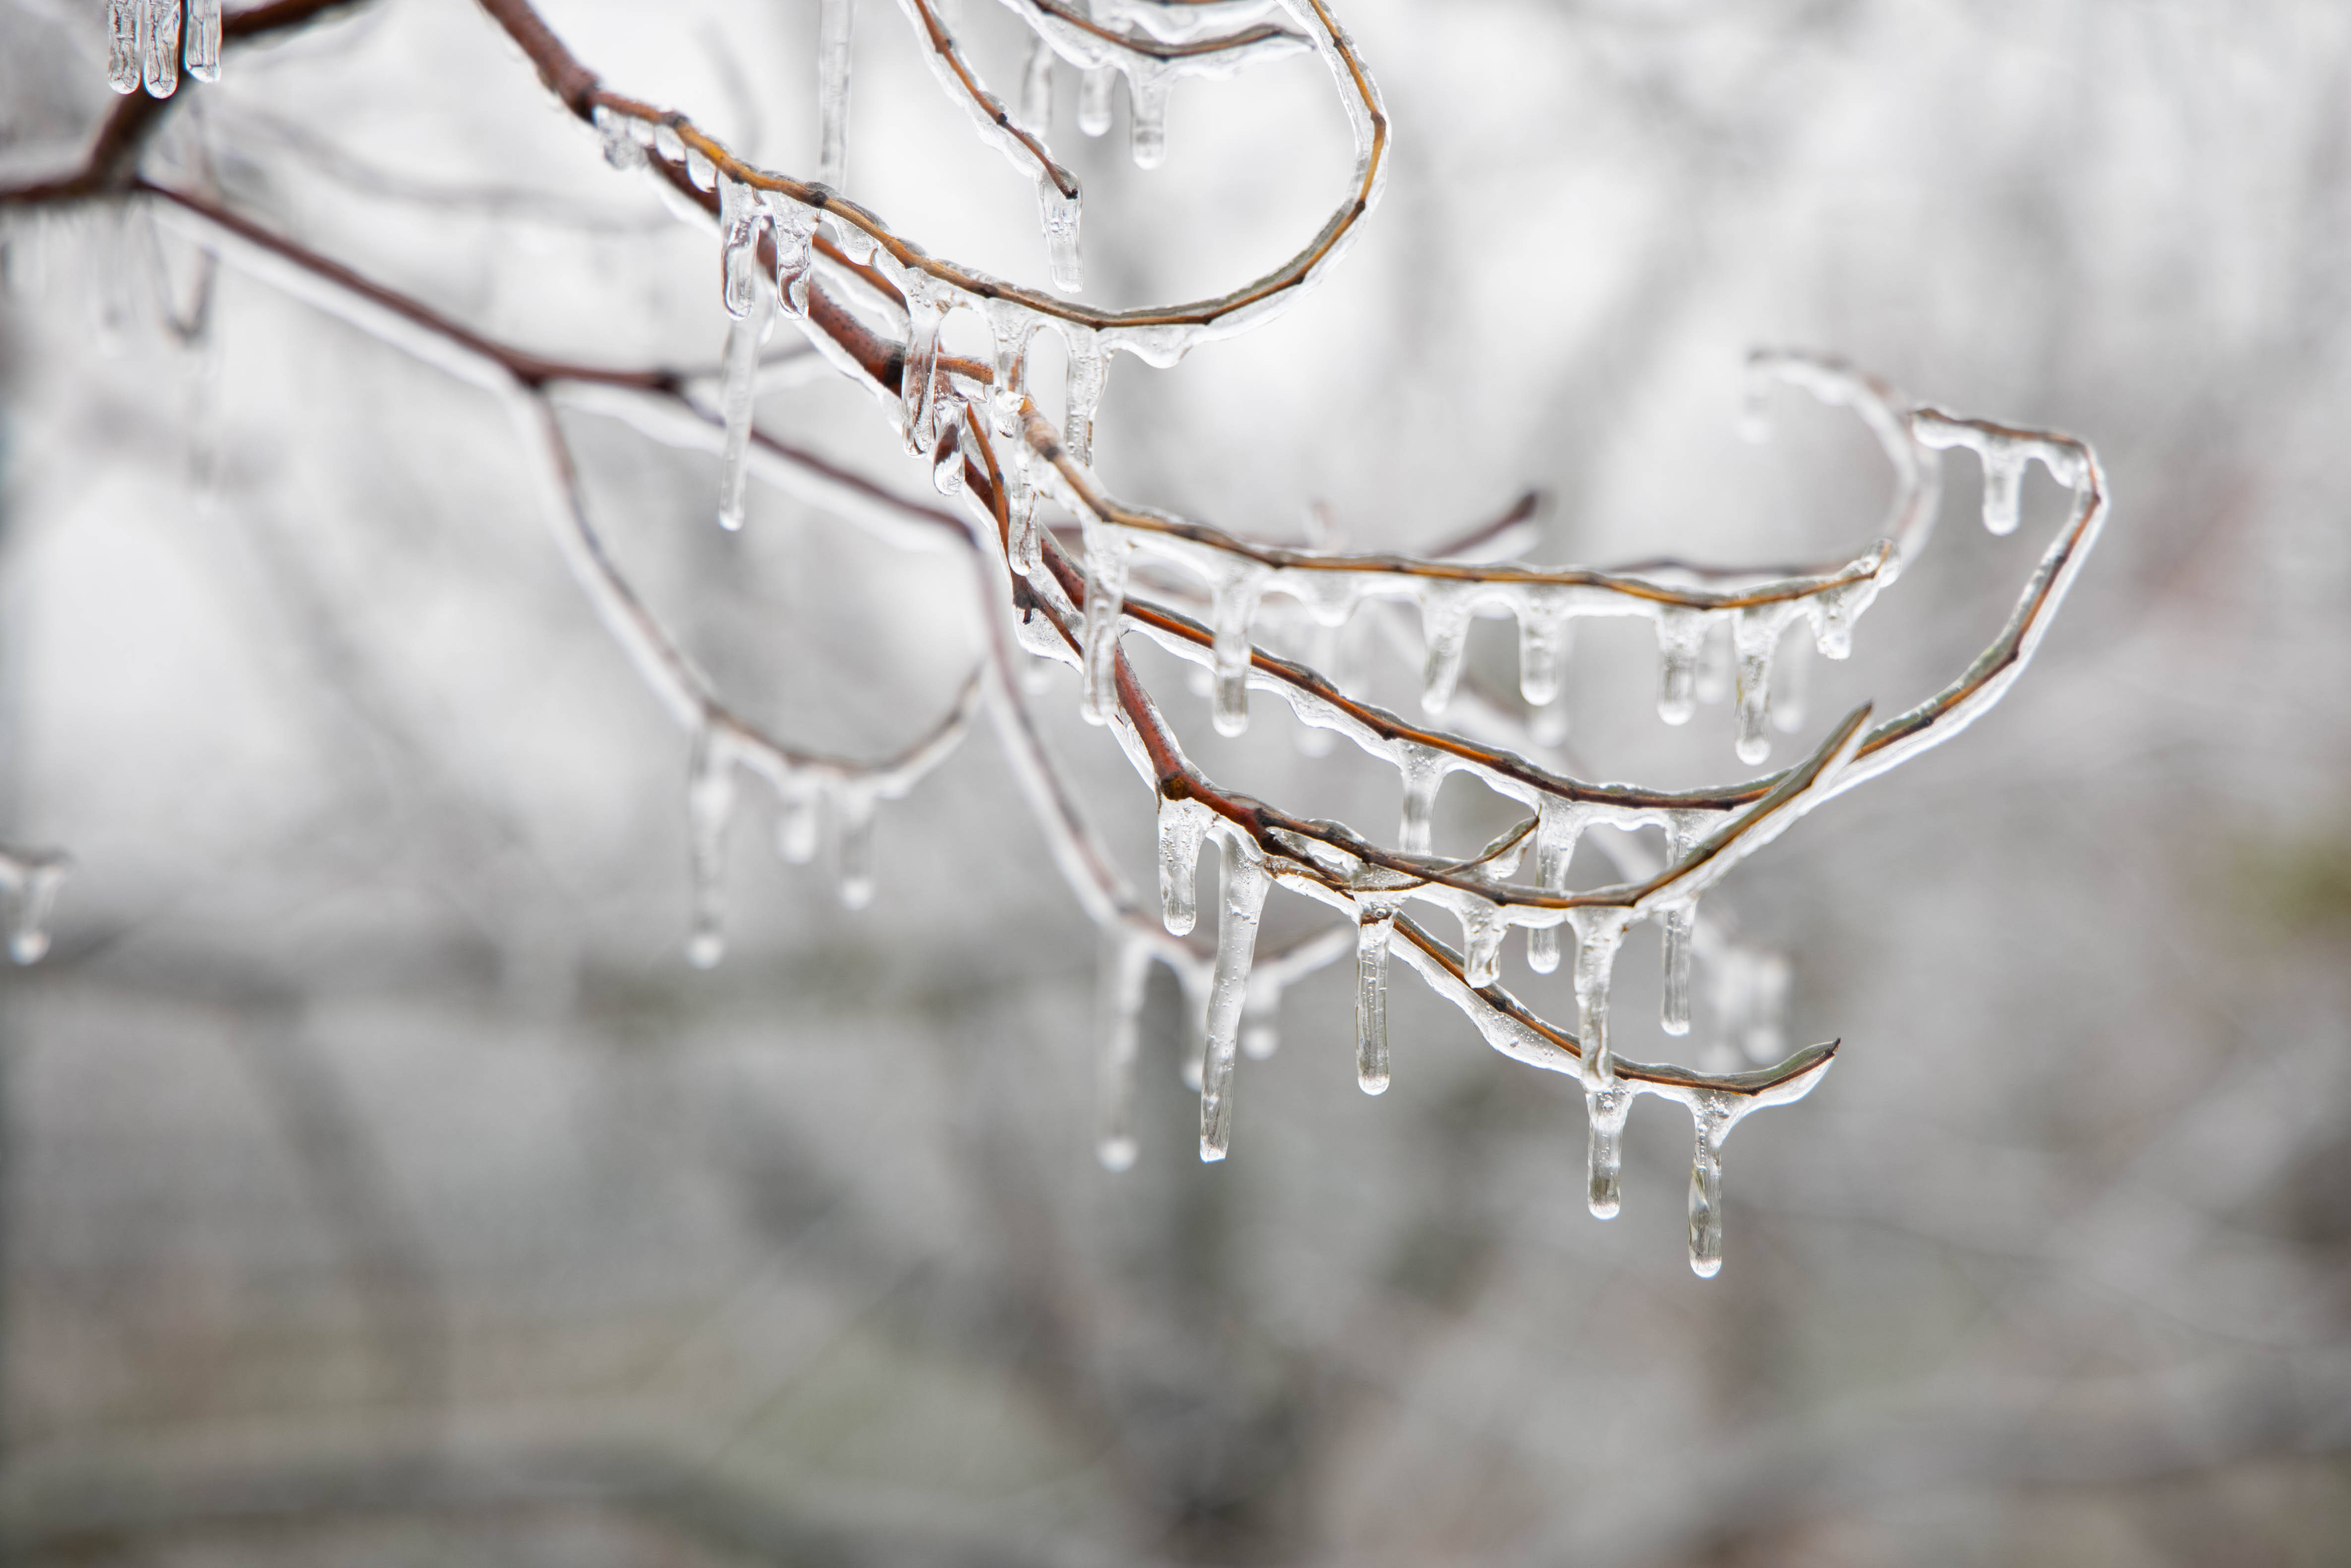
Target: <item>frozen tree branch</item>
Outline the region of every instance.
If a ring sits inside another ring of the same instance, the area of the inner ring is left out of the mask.
[[[1722,569],[1661,558],[1611,570],[1271,546],[1115,499],[1091,470],[1092,429],[1110,358],[1126,351],[1156,367],[1270,319],[1327,277],[1376,204],[1388,169],[1388,122],[1368,70],[1323,0],[1281,0],[1295,32],[1257,20],[1276,6],[1255,0],[1123,0],[1082,12],[1054,0],[1006,0],[1038,39],[1018,117],[972,71],[933,0],[903,0],[934,73],[1038,192],[1055,285],[1078,287],[1079,186],[1046,148],[1034,84],[1057,56],[1086,71],[1080,129],[1103,129],[1111,72],[1128,80],[1138,162],[1158,161],[1168,84],[1310,47],[1323,60],[1354,135],[1355,162],[1339,207],[1299,252],[1258,279],[1209,299],[1120,311],[1086,307],[935,256],[828,183],[755,168],[684,115],[606,89],[524,0],[481,0],[569,114],[595,128],[615,169],[645,169],[716,225],[728,331],[713,408],[674,371],[574,365],[507,346],[198,194],[141,177],[137,159],[161,112],[156,31],[128,8],[113,80],[126,96],[76,172],[2,193],[12,205],[139,199],[237,266],[504,401],[573,574],[661,704],[695,739],[689,798],[697,894],[689,956],[706,967],[721,953],[717,886],[739,769],[765,781],[784,803],[787,858],[814,854],[820,814],[835,821],[844,899],[864,902],[873,802],[902,795],[946,756],[982,700],[1064,878],[1103,936],[1100,1155],[1113,1167],[1132,1161],[1136,1020],[1149,964],[1169,964],[1195,1005],[1203,1159],[1228,1153],[1238,1055],[1271,1050],[1275,1001],[1297,976],[1354,949],[1359,1082],[1374,1094],[1387,1087],[1385,967],[1397,955],[1507,1056],[1576,1078],[1588,1104],[1590,1208],[1604,1218],[1618,1210],[1621,1134],[1636,1095],[1674,1100],[1694,1119],[1688,1256],[1701,1276],[1720,1267],[1720,1145],[1744,1114],[1806,1094],[1835,1056],[1831,1041],[1756,1071],[1725,1073],[1620,1060],[1608,1038],[1610,975],[1628,929],[1654,920],[1665,935],[1664,1029],[1687,1031],[1698,900],[1736,865],[1820,804],[1956,734],[1998,702],[2027,664],[2099,535],[2108,499],[2096,456],[2079,440],[1919,407],[1837,359],[1791,351],[1759,352],[1748,366],[1753,396],[1783,382],[1855,411],[1895,469],[1895,497],[1876,540],[1845,559],[1777,569]],[[2012,531],[2022,473],[2037,461],[2074,499],[1997,640],[1936,696],[1873,727],[1865,704],[1792,768],[1703,789],[1668,790],[1573,779],[1510,748],[1392,715],[1253,640],[1266,597],[1283,595],[1331,630],[1378,600],[1417,608],[1425,661],[1421,708],[1433,722],[1456,702],[1471,621],[1490,614],[1517,622],[1521,695],[1538,710],[1556,701],[1576,619],[1639,616],[1656,629],[1661,719],[1690,718],[1711,638],[1730,647],[1739,760],[1766,760],[1779,646],[1792,632],[1843,659],[1857,620],[1926,545],[1938,504],[1941,453],[1957,446],[1978,455],[1989,530]],[[863,763],[793,748],[741,719],[648,612],[590,527],[556,404],[619,416],[653,438],[719,456],[719,522],[739,528],[754,476],[899,538],[967,546],[986,637],[981,663],[948,716],[891,758]],[[1121,645],[1129,632],[1211,672],[1216,728],[1240,734],[1255,689],[1401,774],[1405,805],[1393,849],[1341,823],[1305,819],[1219,784],[1195,767]],[[752,416],[765,337],[780,316],[826,362],[873,395],[953,511],[914,503],[760,434]],[[1138,902],[1045,746],[1019,689],[1024,653],[1077,669],[1084,717],[1107,728],[1158,800],[1160,908]],[[1527,819],[1467,860],[1433,854],[1432,815],[1445,779],[1458,771],[1528,810]],[[1655,873],[1583,891],[1567,885],[1574,848],[1588,826],[1663,830],[1667,854]],[[1570,933],[1576,1028],[1552,1025],[1499,983],[1501,944],[1523,928],[1531,968],[1551,973]],[[1254,954],[1263,904],[1277,883],[1344,915],[1341,925],[1263,961]],[[825,169],[844,168],[845,5],[826,18]],[[1039,330],[1061,336],[1069,366],[1059,430],[1029,396],[1028,353]],[[1222,862],[1213,956],[1192,948],[1197,855],[1213,838]],[[1137,558],[1198,585],[1207,622],[1134,591]],[[329,6],[280,5],[225,18],[225,41],[308,20]],[[961,311],[986,326],[993,350],[984,362],[943,352],[944,323]],[[1429,904],[1461,925],[1456,950],[1405,909]],[[1037,517],[1041,498],[1078,518],[1074,550]]]

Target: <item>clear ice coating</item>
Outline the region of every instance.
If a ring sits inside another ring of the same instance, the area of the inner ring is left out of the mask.
[[[1736,1115],[1720,1093],[1699,1094],[1692,1109],[1695,1130],[1695,1145],[1688,1201],[1688,1253],[1691,1269],[1700,1278],[1713,1278],[1720,1270],[1722,1259],[1722,1171],[1720,1147]]]
[[[725,841],[737,798],[735,740],[714,727],[705,726],[697,736],[690,768],[687,800],[694,906],[686,951],[689,963],[697,968],[709,969],[719,962],[725,951],[722,887]]]
[[[687,143],[684,150],[684,162],[689,182],[698,189],[707,192],[713,190],[716,177],[716,166],[707,155],[695,146]]]
[[[1104,931],[1098,973],[1098,1024],[1101,1051],[1098,1068],[1096,1155],[1106,1170],[1122,1171],[1131,1167],[1138,1153],[1134,1126],[1134,1104],[1140,1014],[1145,994],[1151,954],[1149,947],[1126,927],[1116,925]]]
[[[7,944],[10,959],[21,966],[36,963],[47,954],[51,944],[48,923],[56,897],[72,865],[68,857],[54,852],[0,850],[0,892],[5,894],[7,904]]]
[[[1162,798],[1158,814],[1158,868],[1164,926],[1172,936],[1188,936],[1196,922],[1196,884],[1197,861],[1212,813],[1204,804],[1189,798]]]
[[[141,88],[144,61],[148,0],[110,0],[109,14],[108,79],[110,88],[118,94],[134,93]]]
[[[1358,921],[1358,956],[1356,1003],[1357,1072],[1359,1084],[1365,1094],[1381,1095],[1390,1083],[1390,1058],[1386,1015],[1386,967],[1390,939],[1397,912],[1394,904],[1360,894],[1356,899]]]
[[[846,189],[847,125],[855,0],[820,0],[819,17],[819,107],[820,127],[819,182],[836,193]]]
[[[187,0],[183,61],[190,77],[208,83],[218,79],[222,40],[222,11],[220,0]]]
[[[1237,832],[1222,835],[1222,915],[1206,1015],[1205,1047],[1202,1065],[1200,1157],[1205,1162],[1221,1161],[1228,1152],[1231,1130],[1232,1092],[1240,1016],[1247,998],[1257,930],[1270,881],[1258,847]]]

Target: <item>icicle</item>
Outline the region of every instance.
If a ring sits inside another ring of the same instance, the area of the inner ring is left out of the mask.
[[[727,531],[740,530],[745,520],[749,444],[759,352],[772,319],[772,296],[761,288],[755,295],[750,317],[730,322],[724,347],[721,402],[724,423],[717,521]]]
[[[1615,1218],[1621,1209],[1622,1134],[1628,1119],[1634,1094],[1625,1084],[1613,1082],[1604,1088],[1586,1089],[1588,1128],[1588,1207],[1593,1217],[1604,1220]]]
[[[1614,1058],[1607,1033],[1607,1018],[1613,966],[1633,914],[1629,908],[1602,905],[1572,909],[1571,918],[1579,940],[1573,979],[1579,1009],[1579,1037],[1582,1052],[1582,1075],[1587,1088],[1604,1087],[1614,1082]]]
[[[842,905],[854,911],[869,906],[874,892],[873,849],[874,790],[870,779],[841,780],[832,791],[836,812],[836,842],[838,886]]]
[[[1707,630],[1703,612],[1684,606],[1664,605],[1657,612],[1657,632],[1661,658],[1658,711],[1661,719],[1671,726],[1686,723],[1694,712],[1696,661]]]
[[[779,858],[791,864],[807,864],[814,859],[821,838],[821,793],[814,778],[796,773],[778,788],[778,815],[777,826],[777,849]]]
[[[766,193],[766,204],[776,263],[775,277],[778,301],[784,311],[794,318],[806,319],[812,277],[812,243],[816,224],[816,214],[779,193]]]
[[[1736,753],[1741,762],[1751,766],[1762,763],[1771,753],[1767,727],[1771,696],[1770,686],[1774,651],[1782,628],[1781,612],[1775,606],[1738,610],[1732,617],[1732,636],[1736,664]]]
[[[218,79],[222,36],[222,13],[220,0],[186,0],[186,31],[183,59],[188,74],[194,79],[210,83]]]
[[[1359,1084],[1364,1093],[1375,1096],[1384,1092],[1390,1083],[1390,1054],[1387,1030],[1385,971],[1390,939],[1397,912],[1395,904],[1362,894],[1355,895],[1358,919],[1358,981],[1356,998],[1357,1062]]]
[[[697,147],[687,143],[684,153],[685,166],[690,183],[701,190],[707,192],[714,189],[716,178],[716,169],[711,159]]]
[[[997,433],[1010,439],[1021,434],[1021,404],[1025,396],[1029,358],[1039,322],[1024,307],[998,299],[983,302],[983,311],[990,330],[994,351],[994,380],[990,393],[991,414]],[[1026,454],[1026,442],[1015,441],[1012,445],[1021,454]],[[1014,459],[1025,464],[1025,455]]]
[[[141,85],[145,49],[141,34],[146,19],[146,0],[110,0],[109,26],[108,82],[110,89],[120,95],[136,92]]]
[[[1464,904],[1458,912],[1464,932],[1464,974],[1467,984],[1475,989],[1494,985],[1499,980],[1500,946],[1509,928],[1499,908],[1481,900]]]
[[[715,967],[724,955],[725,940],[722,925],[724,851],[726,832],[736,800],[736,749],[732,739],[706,726],[697,737],[691,765],[687,796],[693,891],[693,915],[686,952],[689,963],[703,970]]]
[[[1131,155],[1137,168],[1152,171],[1163,165],[1165,155],[1165,113],[1168,88],[1164,73],[1140,69],[1128,78],[1130,114]]]
[[[1677,1036],[1687,1035],[1690,1026],[1690,982],[1695,920],[1694,900],[1667,908],[1663,916],[1663,975],[1661,1024],[1666,1033]],[[1667,856],[1669,868],[1679,865],[1704,833],[1710,819],[1702,812],[1676,812],[1669,817],[1667,831]]]
[[[1195,888],[1197,861],[1211,815],[1209,809],[1192,798],[1162,798],[1158,812],[1158,867],[1164,925],[1172,936],[1186,936],[1193,930],[1196,916]]]
[[[1042,34],[1033,37],[1022,74],[1018,120],[1022,129],[1041,139],[1050,131],[1055,51]]]
[[[916,277],[909,277],[906,293],[909,335],[901,371],[902,421],[907,450],[914,455],[928,455],[935,436],[934,414],[938,382],[937,359],[940,333],[946,312],[946,301]]]
[[[1025,471],[1026,464],[1016,458],[1006,476],[1006,496],[1009,524],[1008,545],[1008,562],[1015,572],[1025,578],[1038,568],[1041,551],[1041,530],[1036,517],[1037,494]]]
[[[1442,754],[1423,747],[1405,746],[1398,762],[1403,780],[1403,803],[1398,841],[1400,849],[1406,853],[1424,854],[1430,852],[1433,838],[1433,816],[1436,800],[1447,771]]]
[[[1720,1270],[1722,1259],[1722,1172],[1720,1148],[1733,1119],[1719,1094],[1702,1094],[1692,1108],[1695,1134],[1694,1157],[1689,1191],[1688,1258],[1693,1271],[1700,1278],[1713,1278]]]
[[[689,161],[684,140],[674,126],[665,120],[656,122],[653,128],[652,147],[654,153],[671,164],[685,164]]]
[[[1132,1167],[1137,1152],[1134,1118],[1140,1013],[1145,995],[1151,953],[1148,946],[1125,928],[1114,925],[1104,930],[1098,973],[1098,1026],[1102,1046],[1098,1072],[1098,1127],[1095,1150],[1100,1163],[1108,1170],[1122,1171]]]
[[[148,95],[158,99],[170,98],[178,86],[181,15],[181,0],[147,0],[146,17],[141,32],[143,79]]]
[[[36,963],[46,955],[51,943],[47,924],[57,893],[72,866],[68,858],[56,853],[15,853],[0,852],[0,888],[5,888],[9,899],[7,947],[11,960],[21,966]]]
[[[1038,187],[1040,224],[1047,246],[1050,270],[1055,288],[1076,293],[1083,287],[1083,269],[1080,241],[1082,213],[1081,193],[1062,193],[1050,176],[1040,175]]]
[[[1567,615],[1547,608],[1528,606],[1519,615],[1520,682],[1522,696],[1533,707],[1546,706],[1559,696],[1566,660],[1572,644],[1573,622]]]
[[[1106,382],[1107,363],[1093,331],[1064,323],[1061,326],[1068,346],[1066,376],[1064,445],[1079,464],[1091,464],[1094,415]]]
[[[1471,608],[1465,591],[1431,582],[1422,588],[1420,601],[1426,653],[1421,706],[1431,716],[1441,715],[1450,702],[1462,671]]]
[[[1246,998],[1258,925],[1270,882],[1258,847],[1235,833],[1225,838],[1222,860],[1223,911],[1206,1017],[1206,1046],[1202,1070],[1200,1155],[1204,1163],[1222,1160],[1228,1151],[1231,1128],[1231,1101],[1239,1015]]]
[[[1700,646],[1692,690],[1698,703],[1708,705],[1719,704],[1731,694],[1733,680],[1732,628],[1719,618],[1710,619]]]
[[[1876,586],[1867,580],[1857,579],[1849,583],[1835,586],[1807,597],[1802,601],[1813,624],[1817,650],[1824,657],[1842,661],[1850,655],[1853,624],[1861,595]]]
[[[2028,450],[2015,442],[1987,436],[1977,444],[1982,465],[1982,521],[1988,531],[1996,536],[2011,535],[2019,526],[2022,483],[2028,462]]]
[[[1802,728],[1806,714],[1813,646],[1801,637],[1788,640],[1776,653],[1773,687],[1770,706],[1772,727],[1790,735]]]
[[[748,318],[756,308],[759,287],[757,243],[765,214],[764,204],[754,188],[726,175],[719,178],[722,276],[722,298],[728,314],[737,319]]]
[[[819,91],[820,133],[819,182],[836,193],[845,189],[847,148],[846,141],[855,0],[820,0],[819,21]]]
[[[603,104],[592,109],[592,122],[601,140],[602,154],[609,166],[616,170],[624,171],[643,167],[644,161],[644,148],[635,140],[630,117],[620,115]]]
[[[879,242],[863,228],[844,215],[831,212],[834,242],[850,263],[862,266],[871,263],[879,249]]]
[[[1116,674],[1119,639],[1123,621],[1123,596],[1131,543],[1105,526],[1089,527],[1083,632],[1084,683],[1081,712],[1089,723],[1107,724],[1117,708]]]
[[[1262,568],[1242,567],[1234,569],[1215,585],[1210,615],[1215,664],[1213,720],[1218,734],[1235,737],[1246,732],[1249,724],[1248,677],[1251,657],[1250,625],[1270,573]]]
[[[1081,77],[1077,116],[1079,128],[1088,138],[1099,138],[1109,131],[1113,116],[1113,94],[1117,74],[1114,68],[1105,66],[1087,69]]]
[[[1546,795],[1539,807],[1536,843],[1537,873],[1541,886],[1549,894],[1563,894],[1568,891],[1570,868],[1578,841],[1590,814],[1586,807]],[[1559,960],[1559,925],[1529,928],[1527,962],[1535,972],[1548,975],[1556,969]]]
[[[965,460],[962,449],[962,434],[967,407],[958,397],[941,398],[935,416],[938,429],[933,452],[932,477],[935,491],[944,497],[960,496],[965,486]]]

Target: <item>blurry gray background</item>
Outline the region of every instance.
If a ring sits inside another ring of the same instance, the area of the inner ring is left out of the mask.
[[[0,648],[6,838],[72,850],[51,958],[0,978],[0,1525],[14,1560],[45,1564],[2327,1563],[2351,1560],[2351,800],[2346,412],[2351,410],[2351,11],[2298,3],[1352,0],[1343,5],[1396,126],[1386,202],[1333,280],[1277,323],[1162,372],[1115,362],[1096,455],[1123,497],[1292,541],[1315,500],[1362,546],[1426,547],[1544,487],[1543,561],[1833,554],[1870,538],[1891,482],[1851,417],[1782,393],[1774,444],[1734,440],[1740,354],[1756,342],[1837,350],[1941,407],[2085,436],[2111,474],[2115,518],[2035,667],[1974,731],[1807,819],[1717,896],[1794,965],[1790,1039],[1846,1042],[1810,1101],[1753,1118],[1729,1145],[1727,1267],[1700,1282],[1682,1257],[1687,1127],[1653,1102],[1634,1115],[1621,1218],[1584,1214],[1580,1094],[1487,1051],[1461,1019],[1399,974],[1393,1090],[1357,1093],[1344,966],[1290,992],[1278,1056],[1242,1063],[1234,1158],[1199,1166],[1172,983],[1154,980],[1136,1169],[1111,1176],[1091,1156],[1092,939],[986,732],[880,821],[878,898],[846,915],[821,869],[779,865],[751,808],[730,852],[731,955],[710,975],[684,963],[685,747],[565,577],[499,410],[485,396],[231,272],[205,343],[182,346],[146,298],[193,277],[182,242],[101,213],[8,227]],[[485,331],[583,361],[709,365],[723,329],[713,250],[556,110],[514,49],[463,0],[388,0],[227,60],[148,162]],[[946,708],[978,644],[966,570],[757,490],[742,536],[712,527],[713,464],[575,418],[593,515],[643,591],[746,709],[805,745],[880,756]],[[1089,299],[1125,305],[1224,290],[1304,243],[1344,183],[1346,133],[1323,67],[1303,56],[1175,92],[1165,169],[1077,135],[1064,67],[1051,141],[1088,184]],[[813,168],[814,0],[547,0],[549,20],[615,89],[675,106],[771,168]],[[863,0],[848,190],[931,250],[1041,285],[1032,194],[934,86],[894,6]],[[2038,476],[2017,538],[1986,537],[1960,457],[1934,545],[1820,676],[1806,747],[1853,701],[1915,702],[1991,639],[2063,507]],[[1676,786],[1740,777],[1722,709],[1662,728],[1646,633],[1587,622],[1567,701],[1588,771]],[[108,106],[96,4],[0,3],[0,154],[13,176],[69,162]],[[1270,701],[1236,742],[1155,654],[1143,666],[1204,767],[1238,789],[1391,836],[1396,781],[1353,752],[1308,759]],[[763,402],[765,426],[917,495],[925,482],[866,395],[821,377]],[[1037,707],[1105,832],[1147,887],[1150,798],[1056,673]],[[1653,935],[1622,966],[1626,1053],[1696,1049],[1656,1030]],[[971,58],[1009,95],[1023,49],[1008,13],[963,0]],[[1457,779],[1437,840],[1466,850],[1510,814]],[[1512,943],[1504,982],[1572,1019],[1565,976],[1531,977]],[[1509,692],[1507,629],[1484,624],[1472,665]],[[1330,919],[1277,894],[1269,947]],[[1406,662],[1383,654],[1368,689],[1408,705]]]

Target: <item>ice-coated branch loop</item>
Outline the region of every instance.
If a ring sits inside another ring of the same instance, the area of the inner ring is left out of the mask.
[[[1386,173],[1387,119],[1367,68],[1323,0],[1005,0],[1036,35],[1015,117],[971,75],[935,0],[906,0],[940,80],[1037,190],[1056,287],[1076,287],[1079,192],[1044,147],[1054,59],[1081,70],[1080,130],[1106,130],[1116,80],[1125,80],[1137,162],[1158,161],[1171,83],[1311,47],[1326,66],[1354,133],[1356,160],[1337,207],[1300,251],[1257,279],[1215,298],[1112,312],[1083,306],[935,256],[843,195],[849,4],[821,0],[818,180],[755,169],[688,119],[606,89],[523,0],[482,0],[566,110],[598,131],[606,159],[715,223],[728,336],[715,409],[686,396],[683,371],[570,365],[496,341],[208,200],[99,158],[73,178],[20,189],[28,203],[124,193],[232,264],[502,399],[544,497],[553,537],[591,607],[693,746],[686,783],[695,961],[716,960],[726,837],[747,782],[773,792],[779,850],[803,862],[831,847],[842,901],[861,906],[876,890],[871,832],[877,810],[939,766],[984,700],[1052,858],[1102,936],[1099,1155],[1113,1167],[1132,1162],[1135,1021],[1150,964],[1167,964],[1192,1009],[1182,1071],[1200,1090],[1202,1157],[1228,1153],[1237,1056],[1270,1051],[1279,998],[1297,973],[1355,951],[1357,1082],[1374,1092],[1388,1082],[1387,983],[1402,962],[1513,1061],[1574,1078],[1587,1103],[1589,1206],[1604,1218],[1621,1207],[1622,1134],[1636,1097],[1673,1099],[1695,1119],[1688,1239],[1694,1270],[1720,1266],[1723,1143],[1740,1118],[1809,1093],[1834,1060],[1834,1041],[1743,1073],[1635,1061],[1621,1052],[1609,1006],[1614,963],[1633,925],[1662,926],[1666,1033],[1688,1029],[1693,956],[1702,958],[1738,1047],[1777,1052],[1787,972],[1705,935],[1696,906],[1735,867],[1823,803],[1956,734],[2000,701],[2029,663],[2104,527],[2109,497],[2095,455],[2075,438],[1940,413],[1829,356],[1767,350],[1749,361],[1750,396],[1784,385],[1855,412],[1895,470],[1893,502],[1867,547],[1843,559],[1765,570],[1660,561],[1614,570],[1438,552],[1424,557],[1289,549],[1117,500],[1090,467],[1110,360],[1123,351],[1156,367],[1269,319],[1326,277],[1376,206]],[[737,716],[643,602],[588,522],[558,405],[721,458],[721,515],[738,521],[747,480],[768,481],[858,522],[967,551],[987,652],[949,716],[893,758],[866,763],[789,747]],[[1479,615],[1517,622],[1520,695],[1557,714],[1574,622],[1597,615],[1646,619],[1659,642],[1659,713],[1683,723],[1700,701],[1732,696],[1735,754],[1760,766],[1771,731],[1799,726],[1802,649],[1845,658],[1859,618],[1924,548],[1939,502],[1940,453],[1960,445],[1980,456],[1988,528],[2012,532],[2031,464],[2072,491],[2072,505],[1992,643],[1943,690],[1873,727],[1866,707],[1848,715],[1794,767],[1708,788],[1672,790],[1569,777],[1513,712],[1462,673],[1468,626]],[[1128,631],[1207,674],[1216,728],[1238,732],[1258,695],[1398,775],[1402,801],[1394,842],[1234,793],[1195,768],[1123,647]],[[876,397],[942,501],[916,500],[762,434],[753,410],[760,340],[781,312],[828,365]],[[1083,707],[1158,795],[1160,909],[1134,896],[1023,706],[1020,671],[1034,659],[1077,668]],[[1254,640],[1270,599],[1332,636],[1378,601],[1419,618],[1420,711],[1401,716]],[[215,5],[109,0],[108,77],[118,92],[171,93],[180,40],[195,78],[251,17],[323,9],[289,0],[222,18]],[[1454,772],[1515,803],[1521,820],[1466,860],[1436,854],[1435,803]],[[1504,986],[1502,954],[1515,926],[1538,974],[1557,968],[1562,929],[1573,935],[1574,1030],[1553,1024]],[[36,955],[62,862],[0,859],[17,959]],[[1257,958],[1259,919],[1275,884],[1324,906],[1336,923],[1286,954]],[[1577,888],[1577,849],[1592,825],[1604,855],[1631,829],[1667,831],[1663,867],[1625,862],[1624,882]],[[1069,367],[1059,423],[1039,414],[1028,385],[1029,344],[1042,328],[1062,335]],[[1193,946],[1197,855],[1213,836],[1221,864],[1213,957]],[[985,320],[993,351],[977,361],[944,350],[942,323],[960,310]],[[1079,549],[1037,522],[1040,497],[1078,518]]]

